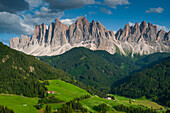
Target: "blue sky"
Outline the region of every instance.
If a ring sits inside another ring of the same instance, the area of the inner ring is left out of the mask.
[[[31,36],[33,32],[35,24],[40,24],[43,22],[47,24],[47,25],[51,22],[56,18],[58,18],[64,23],[68,25],[76,21],[77,17],[85,16],[90,22],[93,20],[97,21],[98,20],[109,30],[116,31],[124,27],[124,25],[129,23],[132,24],[136,22],[140,23],[144,20],[148,22],[152,23],[158,26],[158,29],[163,29],[166,31],[170,31],[170,8],[168,5],[170,4],[170,0],[15,0],[15,2],[12,0],[1,0],[0,3],[0,41],[8,45],[11,38],[16,37],[20,37],[21,34]]]

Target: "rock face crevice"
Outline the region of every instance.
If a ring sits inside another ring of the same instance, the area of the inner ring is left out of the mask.
[[[130,54],[133,56],[133,54],[150,54],[156,52],[167,52],[169,51],[170,39],[170,32],[166,33],[166,32],[162,30],[158,31],[156,26],[150,23],[147,25],[146,21],[143,21],[140,25],[136,22],[134,26],[129,26],[129,24],[125,25],[124,29],[121,28],[115,35],[113,31],[108,31],[99,21],[95,22],[94,19],[90,24],[89,21],[84,17],[80,17],[76,22],[71,24],[69,27],[61,22],[57,19],[59,18],[55,19],[55,23],[52,23],[47,27],[44,23],[40,25],[36,25],[34,32],[31,38],[27,37],[28,36],[21,35],[21,38],[16,37],[10,40],[10,47],[17,50],[24,52],[24,53],[33,55],[38,56],[42,56],[46,55],[48,56],[61,54],[69,50],[74,47],[86,47],[92,50],[105,50],[112,54],[116,52],[120,52],[120,53],[125,55]]]

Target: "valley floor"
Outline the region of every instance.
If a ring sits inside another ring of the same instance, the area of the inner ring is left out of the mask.
[[[130,105],[129,100],[131,98],[126,98],[121,96],[115,95],[109,95],[115,97],[115,100],[108,100],[104,98],[101,98],[95,95],[87,99],[81,100],[80,102],[83,106],[84,107],[88,109],[86,110],[96,113],[98,112],[95,110],[95,106],[99,106],[97,105],[104,103],[111,107],[107,113],[113,113],[113,112],[117,113],[119,111],[117,111],[112,107],[122,104],[126,106],[141,107],[144,109],[147,109],[144,107],[151,108],[156,109],[156,110],[161,112],[160,108],[161,109],[165,110],[166,109],[162,106],[145,98],[143,98],[135,99],[135,102],[132,102]],[[75,98],[80,97],[84,95],[89,94],[88,92],[78,87],[60,80],[49,80],[50,85],[47,86],[48,90],[53,91],[55,91],[55,94],[50,94],[48,95],[52,95],[64,101],[66,101],[61,103],[47,104],[46,105],[50,105],[53,111],[57,109],[63,105],[64,103],[74,99]],[[45,105],[44,105],[42,109],[38,111],[35,107],[32,107],[38,103],[39,98],[32,98],[14,95],[8,95],[10,94],[4,95],[5,94],[0,94],[0,105],[4,105],[9,107],[9,108],[14,110],[14,112],[19,113],[39,113],[37,112],[43,113],[43,109],[45,109]],[[120,112],[118,113],[122,113],[124,112]]]

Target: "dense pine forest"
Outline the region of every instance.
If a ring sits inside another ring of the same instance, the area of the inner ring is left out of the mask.
[[[137,98],[144,96],[147,98],[151,98],[152,100],[165,105],[168,106],[170,105],[170,100],[169,102],[170,96],[170,56],[159,63],[154,65],[151,67],[143,70],[134,74],[129,77],[123,79],[119,81],[112,85],[112,93],[117,94],[128,97]]]
[[[0,44],[0,74],[1,72],[0,81],[0,93],[5,93],[21,95],[32,97],[36,97],[38,96],[42,97],[44,94],[46,89],[44,85],[43,84],[39,82],[39,80],[50,79],[57,79],[70,80],[68,74],[63,71],[52,67],[39,60],[35,57],[27,55],[24,54],[11,49],[1,43]]]

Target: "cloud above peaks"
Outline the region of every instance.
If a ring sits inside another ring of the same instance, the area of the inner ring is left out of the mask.
[[[95,2],[95,0],[43,0],[49,4],[49,9],[50,7],[51,11],[56,11],[61,10],[59,11],[69,9],[74,9],[79,8],[85,6],[83,5],[94,4]]]
[[[76,21],[79,17],[78,15],[78,17],[70,19],[61,19],[60,21],[64,24],[68,25],[68,26],[75,22],[76,22]]]
[[[44,2],[42,1],[44,0],[24,0],[27,1],[29,4],[29,8],[32,9],[38,7],[42,5],[48,5]]]
[[[104,8],[100,8],[100,12],[102,12],[106,14],[111,15],[113,13],[108,9]]]
[[[166,28],[165,26],[157,25],[156,25],[158,30],[162,30],[161,29],[166,32],[169,32],[170,30],[170,29]]]
[[[0,12],[5,12],[3,11],[7,12],[14,13],[18,11],[22,11],[28,9],[29,7],[28,1],[27,3],[25,0],[0,0]]]
[[[1,16],[0,21],[0,33],[7,33],[11,34],[9,33],[22,34],[22,33],[25,34],[30,35],[33,31],[34,30],[33,27],[32,27],[29,25],[25,24],[22,18],[14,14],[13,14],[6,12],[0,12],[0,18]]]
[[[117,5],[127,5],[131,3],[127,0],[104,0],[104,5],[106,5],[112,8],[116,8]]]
[[[163,13],[164,9],[160,7],[156,8],[148,8],[150,9],[145,12],[147,13]]]

